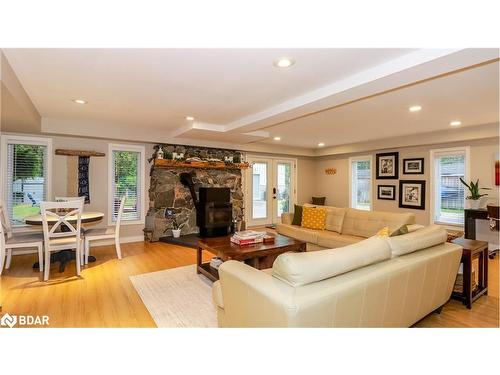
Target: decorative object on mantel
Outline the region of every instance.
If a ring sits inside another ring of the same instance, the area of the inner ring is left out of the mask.
[[[156,159],[161,160],[163,159],[164,153],[161,147],[160,146],[156,154]]]
[[[249,163],[227,163],[220,161],[194,160],[192,160],[196,158],[189,158],[188,160],[182,161],[162,159],[156,159],[154,163],[154,168],[188,168],[211,169],[246,169],[250,167]]]
[[[89,165],[91,157],[104,157],[106,153],[94,151],[79,150],[59,149],[55,149],[55,155],[72,156],[78,156],[78,162],[77,167],[78,175],[76,178],[69,178],[74,175],[72,173],[75,168],[71,159],[68,159],[68,168],[72,169],[71,173],[68,173],[68,181],[73,180],[79,181],[78,182],[76,187],[69,185],[67,189],[67,194],[70,195],[85,196],[85,203],[90,203],[89,173]]]
[[[328,175],[335,175],[337,173],[337,169],[335,168],[326,168],[325,170],[325,174]]]
[[[479,188],[479,178],[475,183],[472,181],[468,185],[461,177],[460,179],[461,183],[468,188],[470,194],[466,198],[466,202],[470,206],[465,208],[477,209],[482,208],[486,205],[486,199],[481,199],[489,194],[480,194],[480,190],[493,190],[490,188]]]

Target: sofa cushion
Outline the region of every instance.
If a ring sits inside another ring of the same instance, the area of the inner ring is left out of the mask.
[[[295,204],[294,207],[294,212],[292,222],[291,224],[300,226],[302,221],[303,207],[299,205]]]
[[[370,237],[376,234],[381,229],[386,226],[389,227],[389,231],[391,232],[399,228],[404,224],[413,224],[415,221],[415,216],[411,213],[394,213],[378,211],[367,211],[349,208],[348,208],[344,218],[342,229],[342,233],[357,236],[366,237]]]
[[[285,253],[278,256],[273,265],[273,276],[285,282],[294,287],[308,284],[326,279],[378,262],[389,259],[391,255],[390,248],[385,238],[377,237],[373,237],[354,244],[336,249],[329,249],[312,252],[296,253]]]
[[[301,226],[305,228],[321,230],[325,230],[326,211],[324,208],[312,207],[303,207],[302,220]]]
[[[315,205],[319,205],[324,206],[326,201],[326,197],[312,197],[312,204]]]
[[[317,244],[319,230],[315,230],[293,225],[279,223],[276,225],[276,229],[279,234],[297,239],[301,241]]]
[[[407,234],[401,235],[399,236],[386,238],[388,244],[391,250],[391,258],[407,254],[440,244],[445,243],[447,239],[447,232],[443,227],[436,225],[432,225]]]
[[[326,210],[325,229],[329,231],[333,231],[335,232],[342,233],[342,227],[347,209],[346,208],[342,208],[330,206],[322,206]],[[304,204],[304,207],[315,207],[315,205],[308,204]]]
[[[342,247],[356,243],[361,241],[366,238],[356,236],[346,235],[342,235],[338,233],[330,231],[321,231],[318,235],[317,245],[330,249]]]

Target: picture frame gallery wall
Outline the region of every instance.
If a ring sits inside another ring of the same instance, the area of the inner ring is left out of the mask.
[[[377,200],[395,201],[398,195],[398,208],[425,210],[426,188],[426,180],[408,179],[399,180],[400,176],[399,169],[399,152],[376,153],[376,180],[396,180],[397,184],[383,184],[377,185]],[[425,158],[421,157],[405,158],[402,161],[402,175],[424,175],[425,162]],[[398,192],[395,191],[398,187]]]

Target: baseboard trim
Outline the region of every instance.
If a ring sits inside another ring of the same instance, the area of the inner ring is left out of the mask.
[[[121,244],[126,243],[139,242],[143,242],[144,240],[144,236],[138,235],[140,236],[134,236],[122,237],[120,238],[120,242]],[[91,243],[91,247],[97,246],[101,246],[114,245],[114,240],[112,239],[105,239],[107,240],[92,241]],[[32,248],[34,249],[27,249],[17,250],[19,249],[14,250],[14,255],[36,254],[37,252],[36,248]]]

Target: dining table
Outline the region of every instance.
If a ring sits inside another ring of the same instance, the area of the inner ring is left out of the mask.
[[[50,262],[53,263],[59,262],[59,272],[64,272],[66,264],[70,261],[76,259],[75,250],[69,249],[52,253],[51,256]],[[104,213],[100,212],[89,212],[91,211],[81,213],[81,223],[84,224],[96,223],[100,221],[104,218]],[[24,221],[26,225],[43,226],[43,219],[41,214],[26,217]],[[77,222],[77,215],[67,217],[67,221],[72,224]],[[57,218],[53,217],[47,217],[48,224],[57,222]],[[88,256],[88,262],[95,262],[97,259],[93,256]],[[33,268],[38,269],[39,267],[39,262],[33,263]],[[61,230],[64,230],[65,226],[61,224]]]

